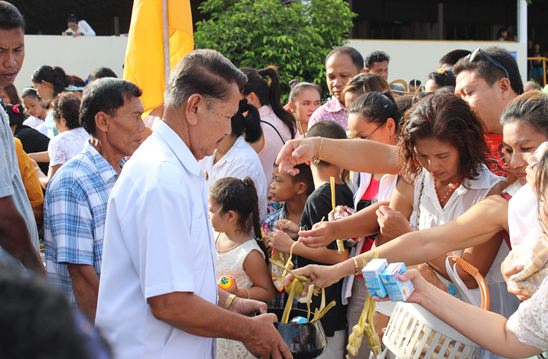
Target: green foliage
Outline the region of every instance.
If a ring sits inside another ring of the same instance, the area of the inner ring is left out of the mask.
[[[330,50],[345,43],[352,25],[352,19],[355,15],[350,9],[347,0],[315,0],[303,1],[295,0],[284,5],[281,0],[207,0],[200,5],[200,11],[209,16],[209,19],[199,22],[194,36],[196,48],[212,48],[222,53],[239,67],[263,68],[269,65],[274,65],[278,67],[282,82],[286,86],[292,78],[318,83],[324,83],[325,70],[324,65],[324,58]]]

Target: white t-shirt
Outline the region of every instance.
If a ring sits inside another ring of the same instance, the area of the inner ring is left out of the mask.
[[[226,154],[218,161],[214,164],[215,155],[209,156],[200,161],[200,167],[206,172],[208,185],[210,186],[216,181],[222,178],[231,177],[242,179],[248,175],[253,181],[257,191],[260,219],[263,220],[267,212],[267,193],[268,195],[267,181],[258,155],[255,151],[245,140],[243,136],[240,136]]]
[[[89,138],[89,135],[85,129],[81,127],[79,127],[61,133],[50,140],[48,147],[48,152],[50,160],[49,165],[51,166],[63,164],[82,151]]]
[[[159,121],[150,137],[143,143],[126,164],[109,198],[105,228],[102,270],[99,292],[96,323],[113,347],[116,359],[149,358],[189,358],[201,359],[214,357],[214,339],[192,335],[155,318],[147,302],[148,298],[175,292],[192,292],[210,303],[217,303],[217,289],[215,273],[215,250],[207,210],[207,184],[195,158],[179,136],[164,121]]]
[[[529,234],[534,236],[543,232],[538,217],[538,198],[529,184],[525,184],[513,195],[508,204],[508,218],[509,234],[512,248],[516,248],[522,244],[525,237]]]

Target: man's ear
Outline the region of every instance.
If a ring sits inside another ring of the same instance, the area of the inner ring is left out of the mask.
[[[297,194],[300,195],[301,195],[306,192],[307,188],[307,185],[303,182],[297,182]]]
[[[205,103],[205,99],[202,95],[198,94],[192,94],[188,99],[185,106],[185,116],[187,121],[189,125],[194,126],[198,123],[198,115],[200,111],[203,111]]]
[[[108,132],[108,117],[109,117],[105,112],[101,111],[99,111],[95,116],[95,123],[96,129],[106,133]]]
[[[509,100],[511,96],[513,91],[510,80],[508,78],[504,77],[499,80],[499,87],[501,91],[502,95],[505,100]]]

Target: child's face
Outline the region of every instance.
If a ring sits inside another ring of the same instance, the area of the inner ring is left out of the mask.
[[[272,182],[270,186],[270,192],[271,200],[275,202],[283,202],[288,200],[294,197],[298,192],[298,183],[295,183],[289,174],[284,174],[279,171],[278,167],[275,167],[273,173],[273,178]]]
[[[225,232],[225,220],[224,220],[220,205],[213,199],[209,198],[208,204],[208,208],[209,216],[212,226],[216,232]]]

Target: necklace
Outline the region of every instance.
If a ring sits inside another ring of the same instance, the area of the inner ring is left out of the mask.
[[[441,199],[437,189],[437,185],[438,183],[435,179],[436,193],[438,195],[439,203],[443,208],[446,203],[446,202],[454,192],[460,185],[460,182],[454,183],[450,185],[450,187]]]
[[[298,129],[302,136],[306,135],[305,134],[305,131],[303,130],[302,123],[300,120],[296,120]]]

